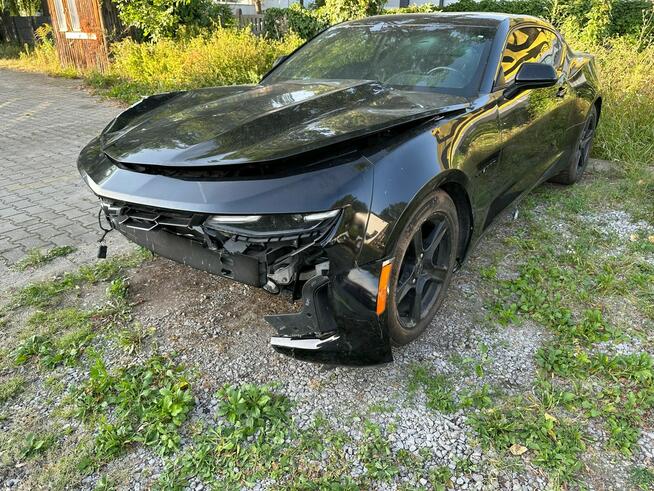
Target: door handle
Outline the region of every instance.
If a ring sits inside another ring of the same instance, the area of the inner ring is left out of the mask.
[[[565,86],[563,84],[561,87],[560,85],[556,93],[556,97],[561,98],[563,98],[565,95],[567,90]]]

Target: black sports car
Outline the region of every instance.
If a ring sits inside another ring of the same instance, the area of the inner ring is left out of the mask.
[[[545,179],[572,184],[583,174],[602,105],[592,56],[571,50],[557,31],[540,19],[498,13],[383,15],[329,27],[276,65],[257,85],[209,88],[149,96],[124,112],[81,152],[77,167],[101,203],[102,211],[111,225],[129,239],[175,261],[277,293],[285,289],[302,301],[301,312],[266,317],[277,331],[270,344],[279,352],[310,361],[361,365],[392,361],[392,346],[410,342],[426,329],[440,305],[452,274],[497,215]]]

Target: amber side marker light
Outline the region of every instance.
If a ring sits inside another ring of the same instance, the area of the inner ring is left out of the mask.
[[[392,257],[391,259],[385,260],[382,266],[379,282],[377,298],[377,302],[376,311],[377,315],[381,315],[385,311],[386,307],[387,299],[389,291],[389,284],[393,261]]]

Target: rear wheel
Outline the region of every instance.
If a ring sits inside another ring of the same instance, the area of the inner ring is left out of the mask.
[[[439,190],[432,194],[421,203],[408,221],[398,239],[394,251],[394,266],[391,274],[387,321],[391,339],[396,346],[406,344],[418,337],[427,327],[441,305],[455,265],[459,233],[459,228],[456,208],[452,200],[446,192]]]
[[[553,182],[570,185],[580,180],[587,166],[590,153],[597,125],[598,119],[597,109],[594,105],[590,111],[580,135],[577,141],[567,169],[550,179]]]

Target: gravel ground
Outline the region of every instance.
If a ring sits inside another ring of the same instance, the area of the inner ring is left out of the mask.
[[[411,393],[406,389],[416,362],[448,375],[457,392],[487,384],[511,395],[531,391],[535,375],[534,354],[551,336],[544,328],[528,320],[505,328],[488,321],[486,284],[481,279],[480,270],[490,264],[490,257],[498,258],[498,278],[515,278],[517,265],[501,243],[522,225],[505,216],[494,230],[483,239],[463,269],[456,274],[443,306],[427,331],[417,342],[394,350],[394,364],[358,369],[307,364],[277,354],[267,344],[274,330],[262,320],[263,314],[297,309],[287,298],[235,283],[157,257],[129,273],[130,299],[134,303],[133,318],[155,332],[148,342],[172,353],[196,374],[193,384],[196,402],[190,421],[209,421],[217,406],[215,391],[226,383],[279,383],[279,390],[294,402],[293,417],[299,428],[308,427],[318,414],[326,417],[335,429],[343,430],[356,441],[361,437],[359,426],[351,423],[364,416],[392,429],[386,436],[393,450],[405,449],[414,454],[426,449],[425,471],[443,465],[453,469],[453,489],[547,489],[551,484],[543,472],[526,461],[520,466],[499,465],[504,457],[479,446],[462,410],[448,415],[426,408],[423,392]],[[641,435],[639,451],[630,459],[611,454],[591,454],[586,464],[590,475],[587,485],[593,489],[627,489],[627,468],[634,463],[650,467],[654,462],[654,433],[646,431]],[[110,463],[103,472],[125,476],[124,489],[149,489],[163,470],[163,459],[147,449],[138,447]],[[18,423],[34,417],[34,429],[46,423],[55,407],[50,399],[51,391],[41,378],[26,396],[10,401],[3,407],[0,431],[9,431]],[[91,251],[85,249],[36,271],[24,273],[8,270],[0,282],[2,290],[73,268],[85,261]],[[623,212],[595,212],[579,218],[601,232],[623,236],[647,230],[647,223],[633,222]],[[0,468],[0,484],[9,489],[31,489],[34,484],[25,468]],[[146,354],[128,354],[108,342],[103,348],[110,367],[137,362]],[[64,389],[75,386],[87,375],[79,368],[59,368],[51,374],[61,379]],[[596,349],[609,352],[630,353],[642,350],[641,342],[635,338],[618,344],[604,343]],[[397,489],[403,485],[426,485],[410,473],[402,473],[392,483],[379,484],[378,489]],[[101,303],[105,286],[90,289],[73,300],[89,306]],[[482,379],[460,362],[469,358],[485,364]],[[132,248],[119,238],[112,238],[112,253]],[[94,474],[83,481],[83,488],[93,489],[100,474]],[[606,439],[601,427],[588,429],[599,442]],[[471,469],[463,473],[456,470],[458,461],[468,461]],[[372,412],[372,406],[383,406],[389,410]],[[202,489],[202,483],[194,482],[190,488]],[[564,225],[553,223],[551,228],[561,230]],[[267,489],[265,480],[256,487]]]

